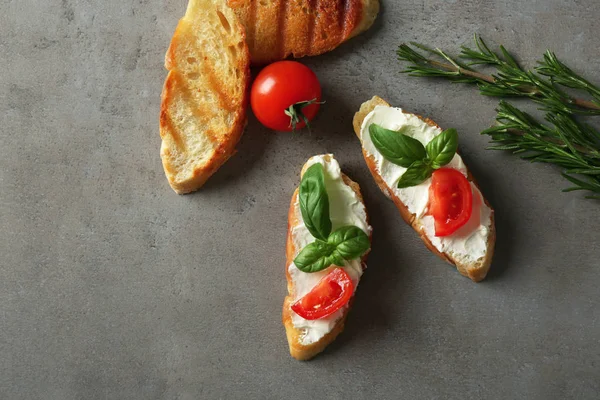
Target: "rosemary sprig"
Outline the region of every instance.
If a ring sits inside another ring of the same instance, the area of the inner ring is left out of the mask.
[[[441,60],[428,58],[416,51],[406,44],[400,45],[397,52],[399,59],[410,63],[404,72],[412,76],[444,77],[456,82],[477,83],[482,95],[501,97],[526,97],[542,105],[544,110],[577,114],[600,115],[600,89],[576,74],[557,59],[553,53],[547,52],[545,59],[536,70],[540,73],[529,70],[524,70],[515,59],[504,47],[500,46],[500,54],[491,50],[480,37],[475,36],[475,49],[464,46],[461,47],[460,58],[468,62],[463,62],[453,58],[443,51],[412,42],[410,44],[415,47],[440,58]],[[559,85],[586,91],[594,97],[592,101],[573,97],[564,92]],[[476,65],[494,66],[497,70],[496,74],[488,75],[472,69]],[[545,79],[542,75],[548,76],[551,80]]]
[[[565,168],[563,176],[574,185],[563,191],[583,190],[593,192],[588,197],[600,199],[600,133],[592,127],[577,120],[575,115],[600,115],[600,89],[573,71],[558,59],[553,52],[547,51],[535,70],[525,70],[503,46],[499,46],[499,52],[492,51],[480,37],[475,36],[475,48],[461,47],[460,60],[452,57],[440,49],[434,49],[415,43],[401,45],[397,53],[400,60],[410,62],[405,72],[412,76],[429,77],[442,77],[452,81],[477,84],[482,95],[501,97],[525,97],[541,105],[541,109],[546,111],[546,124],[538,122],[535,118],[502,100],[497,110],[496,125],[483,131],[493,139],[491,149],[511,151],[530,161],[549,163]],[[566,87],[580,91],[590,96],[590,100],[570,96],[561,87]],[[497,72],[489,76],[473,68],[478,65],[493,66]],[[429,54],[425,55],[416,50],[422,50]]]
[[[598,145],[600,137],[597,132],[582,125],[571,116],[565,114],[547,113],[546,119],[553,127],[540,123],[531,115],[520,110],[505,101],[501,101],[497,110],[496,125],[485,130],[481,133],[492,136],[493,144],[490,149],[511,151],[532,162],[539,162],[555,164],[566,169],[562,175],[576,185],[564,191],[587,190],[598,193],[587,197],[600,198],[600,152]],[[582,179],[574,177],[578,174]]]

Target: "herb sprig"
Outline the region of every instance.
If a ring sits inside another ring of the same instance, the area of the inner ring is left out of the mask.
[[[547,113],[546,120],[554,126],[537,122],[531,115],[522,111],[505,101],[501,101],[497,110],[498,114],[496,118],[498,124],[483,131],[482,134],[490,135],[493,142],[491,149],[511,151],[516,154],[521,154],[522,158],[535,162],[551,163],[566,168],[562,175],[575,186],[564,189],[565,192],[584,190],[600,194],[600,150],[598,146],[600,142],[600,135],[590,127],[582,124],[570,116],[560,113]],[[600,199],[600,195],[590,195],[586,197]]]
[[[482,95],[500,97],[525,97],[539,104],[541,109],[546,112],[546,124],[538,122],[534,117],[501,100],[497,110],[496,125],[481,132],[491,136],[493,144],[490,149],[509,150],[530,161],[550,163],[566,168],[562,175],[574,185],[563,191],[583,190],[593,192],[587,197],[600,198],[600,132],[589,125],[578,121],[577,116],[589,116],[600,115],[600,88],[576,73],[558,59],[553,52],[547,51],[533,70],[523,69],[512,55],[501,45],[498,52],[491,50],[480,37],[475,36],[475,48],[462,46],[460,56],[454,59],[445,52],[416,43],[402,44],[397,51],[399,59],[410,63],[404,72],[412,76],[429,77],[441,77],[457,82],[476,84]],[[489,75],[475,69],[479,65],[495,67],[497,73]],[[588,98],[573,97],[563,89],[570,88],[585,94]],[[425,55],[416,50],[425,51]]]
[[[500,46],[500,54],[492,51],[480,37],[475,36],[476,48],[461,46],[460,60],[451,57],[445,52],[439,49],[433,49],[415,42],[400,45],[397,52],[399,60],[411,63],[404,72],[412,76],[429,77],[443,77],[456,82],[477,84],[482,95],[500,97],[526,97],[542,105],[544,110],[577,114],[600,115],[600,89],[578,75],[557,59],[554,53],[547,51],[542,62],[540,61],[534,71],[523,69],[516,60],[504,47]],[[564,92],[558,85],[584,90],[593,96],[595,100],[589,100],[573,97]],[[494,66],[497,70],[496,74],[488,75],[472,69],[476,65]],[[440,58],[446,62],[429,58],[414,50],[410,45]],[[551,80],[544,79],[542,75],[550,77]]]
[[[332,225],[329,212],[329,199],[326,188],[322,164],[317,163],[308,168],[303,175],[299,190],[299,203],[302,217],[305,225],[315,240],[301,250],[294,260],[296,267],[304,272],[318,272],[333,264],[337,266],[344,266],[344,260],[352,260],[361,256],[370,248],[370,242],[366,233],[356,226],[343,226],[332,232]]]

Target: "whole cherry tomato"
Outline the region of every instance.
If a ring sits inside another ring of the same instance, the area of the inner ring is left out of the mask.
[[[321,94],[321,87],[316,75],[310,68],[298,62],[292,61],[280,61],[269,65],[260,72],[252,85],[250,102],[253,112],[259,121],[265,126],[274,130],[283,131],[289,131],[303,128],[314,118],[320,106]]]

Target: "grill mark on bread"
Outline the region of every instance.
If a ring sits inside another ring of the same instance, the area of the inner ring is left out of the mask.
[[[232,103],[232,99],[228,96],[221,82],[218,78],[215,70],[211,67],[207,56],[202,56],[203,60],[199,63],[201,66],[201,73],[204,77],[207,83],[206,91],[211,92],[215,92],[217,100],[219,104],[222,108],[228,112],[232,111],[234,107]],[[198,48],[198,53],[201,54],[200,50]]]
[[[161,131],[161,136],[164,137],[168,135],[172,138],[175,144],[183,151],[185,151],[185,145],[182,139],[177,130],[173,125],[173,121],[168,110],[162,110],[160,117],[160,126],[164,128]]]
[[[347,37],[346,28],[347,30],[347,25],[349,14],[349,9],[351,1],[352,0],[343,0],[343,4],[341,8],[341,12],[339,16],[339,21],[338,21],[340,29],[340,39],[342,40]]]
[[[284,24],[285,15],[283,11],[285,10],[284,3],[287,0],[270,0],[271,7],[275,9],[274,11],[277,16],[276,20],[272,22],[274,25],[274,36],[273,51],[276,57],[280,58],[284,47],[284,42],[282,39],[282,35],[284,34],[281,30],[281,28]]]
[[[247,43],[249,48],[254,48],[255,43],[256,27],[256,22],[257,4],[258,0],[254,0],[249,2],[248,17],[248,22],[247,27],[250,27],[247,30]]]
[[[170,72],[170,76],[167,82],[167,92],[179,93],[181,100],[189,111],[200,124],[208,124],[207,115],[210,115],[210,109],[205,102],[195,100],[192,94],[192,90],[187,84],[184,75],[178,69],[174,69]],[[186,145],[178,131],[174,125],[173,118],[169,111],[171,107],[170,102],[167,102],[164,109],[161,112],[160,120],[161,126],[164,126],[173,139],[175,143],[182,151],[186,151]],[[216,136],[211,131],[206,131],[206,136],[213,145],[217,142]],[[172,101],[176,98],[174,94],[167,97]]]
[[[163,98],[159,120],[160,132],[161,137],[163,138],[168,135],[172,138],[175,144],[180,148],[185,148],[185,146],[180,135],[174,126],[172,118],[169,111],[170,109],[170,103],[173,99],[174,86],[176,86],[177,77],[175,72],[171,71],[168,75],[164,85],[162,97]]]
[[[210,107],[204,102],[195,100],[192,94],[192,89],[187,85],[186,81],[181,74],[178,73],[178,87],[182,100],[196,120],[198,121],[199,125],[208,125],[209,122],[207,117],[211,112]],[[216,135],[210,130],[206,130],[205,133],[210,142],[214,145],[218,142]]]
[[[360,20],[363,10],[363,3],[359,0],[345,0],[344,14],[344,20],[343,29],[342,40],[346,40],[352,33],[357,26]]]
[[[311,52],[316,51],[313,49],[320,49],[321,52],[331,50],[341,43],[342,40],[341,35],[340,16],[343,12],[342,3],[343,0],[316,0],[315,11],[316,9],[315,24],[312,36],[313,40],[311,46]]]
[[[335,26],[332,22],[330,31],[328,35],[325,40],[328,48],[333,48],[343,41],[344,22],[346,14],[346,5],[349,0],[337,0],[334,8],[331,13],[336,13],[336,17]]]
[[[312,14],[312,18],[309,18],[309,22],[307,28],[307,38],[308,38],[306,47],[305,54],[311,54],[313,46],[315,39],[315,31],[316,21],[318,17],[318,0],[308,0],[309,10],[313,10]]]
[[[291,0],[281,0],[279,3],[278,22],[277,24],[280,35],[278,35],[277,52],[279,58],[286,58],[286,25],[289,9],[288,5]]]

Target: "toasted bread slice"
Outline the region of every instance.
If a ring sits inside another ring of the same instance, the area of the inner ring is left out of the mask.
[[[286,273],[288,294],[285,298],[283,306],[282,320],[286,330],[290,353],[293,357],[299,360],[309,360],[322,351],[343,331],[346,318],[351,307],[354,296],[345,307],[340,317],[336,320],[334,325],[331,330],[317,341],[307,344],[302,344],[302,338],[305,333],[302,329],[296,328],[292,320],[292,313],[291,306],[297,299],[295,286],[289,271],[289,267],[301,249],[296,248],[292,235],[293,228],[302,224],[302,217],[298,208],[298,199],[299,189],[296,189],[291,200],[288,216],[288,227],[286,249]],[[364,206],[364,202],[360,190],[360,186],[342,172],[341,177],[345,185],[351,188],[356,195],[361,204]],[[360,261],[362,269],[366,268],[366,261],[369,250],[361,257]],[[334,159],[332,155],[327,155],[323,158],[329,162]],[[308,163],[302,168],[302,175],[308,167]],[[371,232],[369,232],[369,240],[371,240]],[[366,220],[368,226],[368,214]],[[364,209],[366,215],[366,206]]]
[[[386,196],[390,198],[395,204],[406,223],[410,225],[418,233],[425,244],[430,250],[444,260],[455,266],[461,274],[468,277],[476,282],[480,281],[484,279],[490,267],[494,251],[495,241],[496,235],[493,209],[485,198],[482,199],[491,211],[491,223],[484,257],[480,258],[475,262],[466,263],[462,261],[455,254],[443,252],[437,249],[426,234],[422,221],[409,211],[407,205],[402,202],[384,180],[378,170],[374,157],[367,152],[363,146],[363,155],[369,169],[377,184]],[[372,99],[362,104],[359,111],[355,115],[353,121],[354,131],[362,142],[361,131],[364,120],[370,112],[374,110],[376,106],[390,106],[387,102],[375,95]],[[430,126],[440,128],[435,122],[429,119],[425,119],[417,115],[420,119]],[[466,178],[478,188],[472,175],[468,170]]]
[[[162,139],[161,156],[165,173],[172,188],[180,194],[196,191],[232,155],[245,127],[247,98],[250,73],[249,68],[249,53],[245,40],[244,29],[234,12],[226,5],[224,0],[190,0],[185,15],[179,22],[166,55],[165,66],[169,71],[163,88],[160,118],[160,134]]]
[[[373,23],[379,11],[379,0],[228,0],[229,5],[233,8],[245,27],[253,65],[260,65],[283,59],[291,55],[296,58],[321,54],[335,48],[345,41],[368,29]]]

